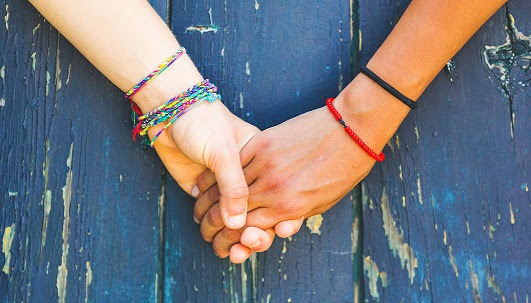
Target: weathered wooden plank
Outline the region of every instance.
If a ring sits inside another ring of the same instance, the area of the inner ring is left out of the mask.
[[[261,128],[270,127],[309,110],[322,106],[326,97],[336,95],[351,77],[350,68],[350,3],[346,1],[228,1],[224,2],[173,0],[171,11],[172,29],[204,74],[220,87],[224,102],[233,112]],[[353,204],[351,196],[346,198],[323,217],[322,227],[314,221],[314,235],[306,227],[291,240],[277,240],[268,252],[257,255],[242,266],[229,265],[227,260],[219,261],[207,243],[203,242],[192,219],[192,200],[184,196],[172,183],[168,188],[166,216],[165,301],[170,302],[174,300],[197,302],[301,302],[352,302],[354,290],[353,253],[352,237],[357,238],[353,230]]]
[[[367,301],[396,302],[524,302],[528,299],[530,264],[530,232],[527,221],[530,201],[527,182],[526,170],[529,163],[529,91],[528,74],[530,50],[529,37],[531,29],[526,17],[531,12],[529,2],[516,0],[501,10],[485,25],[459,53],[422,96],[418,110],[410,114],[386,149],[388,158],[383,164],[377,165],[364,183],[363,194],[365,290]],[[360,21],[363,40],[361,62],[366,62],[387,35],[408,3],[397,1],[374,2],[360,1]]]
[[[152,150],[144,150],[130,139],[130,122],[128,106],[123,100],[120,91],[111,84],[93,67],[26,2],[14,1],[0,1],[0,15],[5,22],[6,30],[0,29],[1,102],[0,113],[0,173],[0,195],[2,202],[0,225],[3,236],[3,253],[0,258],[3,270],[0,274],[0,299],[4,302],[139,302],[156,301],[159,243],[159,199],[162,191],[161,164]]]

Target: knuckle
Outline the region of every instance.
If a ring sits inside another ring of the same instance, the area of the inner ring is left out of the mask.
[[[217,202],[219,199],[219,189],[217,185],[209,189],[208,196],[211,202]]]
[[[266,189],[269,190],[276,190],[283,189],[287,186],[288,182],[288,179],[280,176],[273,176],[267,180],[266,183]]]
[[[234,199],[245,198],[249,196],[249,190],[247,185],[243,183],[241,184],[237,184],[232,186],[223,192],[221,192],[221,195],[229,199]]]
[[[219,207],[212,207],[208,212],[206,216],[207,222],[208,224],[212,226],[217,227],[223,226],[223,223]]]
[[[224,228],[221,232],[221,237],[222,235],[223,239],[230,241],[231,243],[235,243],[240,241],[241,234],[239,230]]]

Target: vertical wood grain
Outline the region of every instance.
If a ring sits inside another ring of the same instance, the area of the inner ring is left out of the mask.
[[[4,245],[0,260],[4,270],[0,274],[0,299],[4,302],[156,302],[159,241],[158,201],[161,194],[161,164],[152,150],[141,150],[139,145],[130,140],[131,125],[127,103],[122,99],[122,93],[107,80],[47,22],[25,1],[0,1],[0,24],[7,28],[0,30],[1,105],[0,110],[0,173],[0,197],[2,201],[0,224]]]
[[[525,302],[528,298],[530,265],[529,232],[528,220],[530,200],[526,170],[529,163],[529,85],[530,27],[526,17],[530,12],[531,6],[526,1],[513,1],[496,13],[465,46],[439,75],[419,100],[419,108],[410,114],[386,148],[387,161],[378,165],[363,183],[364,251],[365,295],[368,302]],[[360,19],[362,40],[361,63],[367,62],[397,21],[408,3],[400,1],[360,1]]]

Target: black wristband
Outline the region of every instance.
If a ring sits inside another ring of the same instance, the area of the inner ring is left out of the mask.
[[[366,75],[369,78],[380,86],[396,98],[412,109],[416,109],[417,107],[417,103],[412,100],[404,95],[387,83],[366,67],[361,67],[360,69],[362,73]]]

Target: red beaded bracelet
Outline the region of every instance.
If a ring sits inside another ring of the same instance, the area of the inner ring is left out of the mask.
[[[339,123],[343,126],[345,130],[349,135],[365,152],[377,161],[380,162],[384,161],[385,157],[384,153],[382,151],[379,155],[374,152],[370,147],[365,144],[361,138],[359,138],[349,126],[347,126],[342,117],[336,109],[333,104],[334,98],[328,98],[326,101],[326,105],[331,112]]]

